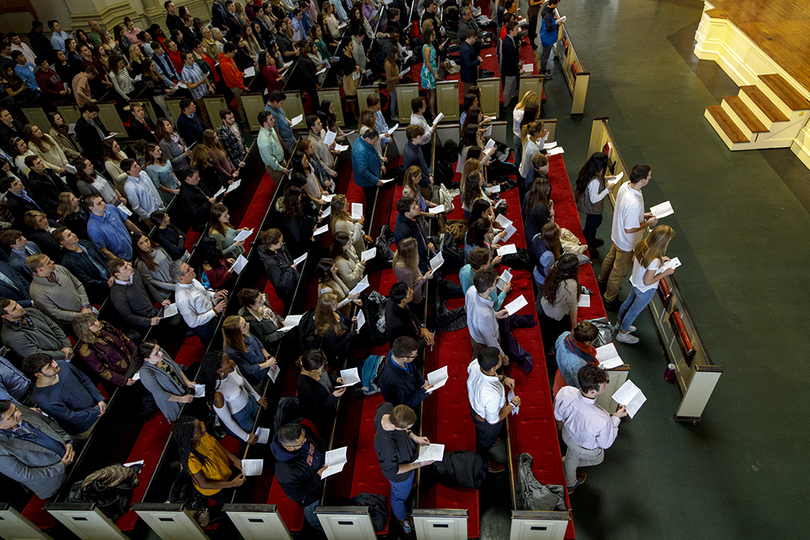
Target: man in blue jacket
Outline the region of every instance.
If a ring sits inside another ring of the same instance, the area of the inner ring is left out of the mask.
[[[363,189],[366,199],[365,216],[371,216],[375,201],[378,187],[383,185],[380,177],[382,170],[382,161],[376,148],[379,138],[378,131],[373,128],[368,130],[359,138],[355,142],[352,148],[352,165],[354,182]]]
[[[521,40],[517,37],[520,29],[516,21],[511,21],[506,25],[507,35],[503,38],[501,46],[501,73],[504,91],[504,106],[511,111],[512,101],[517,95],[518,91],[518,79],[523,66],[523,62],[519,60],[519,52]]]
[[[423,197],[427,200],[431,200],[430,193],[430,189],[433,185],[433,176],[430,172],[430,169],[420,145],[425,133],[423,126],[412,124],[406,128],[406,137],[408,141],[403,152],[403,164],[405,172],[412,166],[418,166],[421,171],[421,176],[418,184]]]
[[[319,502],[323,484],[322,476],[326,469],[324,452],[312,434],[307,432],[299,423],[291,423],[282,426],[274,437],[271,446],[271,451],[276,459],[275,472],[276,479],[287,497],[304,508],[304,514],[309,525],[317,531],[322,532],[323,530],[314,511]]]
[[[418,343],[413,337],[401,336],[394,340],[392,349],[386,359],[379,383],[380,390],[385,401],[395,405],[403,404],[414,408],[430,395],[431,385],[416,371],[413,362],[418,355],[419,349]]]
[[[398,213],[395,223],[394,235],[397,246],[404,238],[414,238],[417,242],[419,257],[419,268],[425,274],[429,269],[429,254],[435,253],[435,248],[432,242],[428,242],[424,232],[421,227],[420,208],[414,197],[402,197],[397,201],[396,206]]]
[[[179,104],[183,114],[180,115],[177,121],[177,128],[180,135],[188,146],[190,146],[196,143],[202,144],[204,131],[211,128],[197,115],[197,105],[192,99],[184,98]]]
[[[540,35],[543,48],[540,61],[539,74],[546,79],[552,79],[551,72],[547,68],[547,63],[551,53],[551,49],[558,39],[558,24],[555,12],[560,0],[549,0],[548,4],[544,7],[541,13],[541,17],[542,21]]]

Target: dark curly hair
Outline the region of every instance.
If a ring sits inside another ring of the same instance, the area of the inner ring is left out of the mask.
[[[559,284],[564,282],[565,280],[572,279],[578,283],[578,277],[580,265],[577,256],[573,254],[564,254],[550,269],[545,281],[543,288],[543,296],[549,304],[553,306],[556,302]],[[577,299],[579,299],[580,291],[577,285]]]

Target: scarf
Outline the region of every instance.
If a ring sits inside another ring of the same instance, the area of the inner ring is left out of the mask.
[[[591,345],[585,345],[574,339],[573,334],[570,334],[565,338],[564,343],[568,350],[574,354],[575,354],[584,360],[589,364],[596,365],[599,363],[596,359],[596,349]]]

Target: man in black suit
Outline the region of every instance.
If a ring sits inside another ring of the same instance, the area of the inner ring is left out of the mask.
[[[413,291],[406,283],[398,282],[392,286],[389,292],[389,300],[386,304],[385,313],[386,334],[391,348],[396,339],[403,336],[410,337],[416,340],[420,351],[427,345],[433,346],[434,336],[414,313],[409,309],[408,304],[413,300]]]
[[[155,134],[155,125],[151,119],[147,116],[143,106],[139,103],[133,103],[130,105],[131,115],[131,120],[128,132],[131,138],[135,140],[142,139],[150,143],[157,143],[159,142]]]
[[[25,158],[25,165],[30,168],[28,183],[30,190],[38,204],[49,217],[56,218],[57,214],[56,211],[59,205],[59,197],[62,192],[71,192],[69,186],[52,170],[47,168],[42,159],[34,155],[30,155]]]
[[[197,108],[196,104],[192,99],[184,98],[180,103],[180,107],[183,113],[177,120],[177,128],[180,135],[188,146],[190,146],[195,143],[203,143],[203,135],[204,131],[211,128],[206,124],[202,120],[196,113]]]
[[[512,100],[517,97],[518,89],[518,78],[523,66],[523,62],[519,60],[519,41],[517,37],[519,31],[519,27],[517,21],[510,21],[506,26],[507,34],[502,41],[501,48],[501,73],[504,91],[504,106],[511,111],[512,105]]]
[[[30,283],[16,270],[7,261],[0,261],[0,297],[4,298],[8,298],[15,301],[23,307],[29,307],[33,306],[29,291]]]
[[[16,137],[27,139],[24,132],[24,125],[18,120],[14,119],[11,113],[7,108],[0,108],[0,144],[2,144],[4,148],[8,150],[10,141]]]
[[[99,108],[95,103],[88,103],[80,108],[81,116],[77,121],[75,126],[75,130],[79,144],[82,148],[82,154],[93,162],[100,170],[104,170],[103,149],[102,144],[104,139],[108,136],[112,134],[102,123],[98,118]]]
[[[460,77],[463,84],[463,94],[466,96],[469,87],[477,82],[478,75],[478,69],[482,62],[481,57],[476,54],[474,44],[478,36],[477,32],[473,29],[469,29],[464,41],[461,43],[459,51],[460,55]]]
[[[14,226],[20,228],[24,222],[24,214],[30,210],[36,210],[43,211],[39,205],[26,191],[21,181],[15,178],[7,177],[0,180],[0,193],[6,193],[6,203],[7,209],[11,212],[14,217]]]
[[[227,29],[226,18],[229,16],[222,0],[213,0],[212,11],[212,26],[222,29]]]

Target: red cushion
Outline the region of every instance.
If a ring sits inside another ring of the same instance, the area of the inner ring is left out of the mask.
[[[47,502],[34,495],[21,513],[27,519],[42,530],[46,530],[51,529],[55,526],[57,521],[55,517],[47,511],[43,509],[43,505]]]

